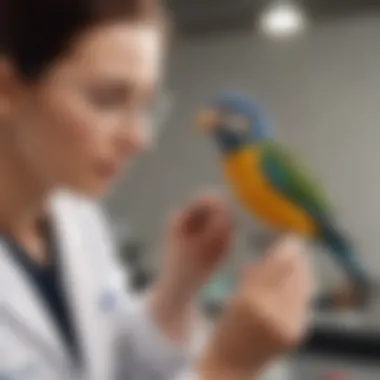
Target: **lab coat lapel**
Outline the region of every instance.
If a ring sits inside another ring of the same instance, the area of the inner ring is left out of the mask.
[[[106,333],[104,322],[100,317],[97,305],[98,284],[91,266],[90,260],[88,260],[94,252],[89,252],[90,245],[86,245],[86,241],[93,238],[90,231],[87,232],[83,230],[86,221],[82,219],[82,223],[78,223],[78,219],[74,216],[78,210],[72,210],[73,205],[69,202],[67,203],[63,200],[58,200],[55,207],[57,211],[56,216],[58,223],[58,235],[60,238],[60,245],[63,252],[62,257],[63,262],[64,278],[68,297],[71,302],[75,322],[79,337],[79,342],[84,362],[86,375],[85,378],[91,380],[102,380],[110,378],[107,366],[107,346],[105,337]]]
[[[14,260],[6,245],[2,243],[0,246],[0,286],[2,306],[3,310],[1,310],[3,316],[10,329],[20,337],[25,344],[32,345],[43,355],[47,355],[52,364],[63,368],[68,362],[66,353],[64,347],[49,313],[38,293],[29,279]]]

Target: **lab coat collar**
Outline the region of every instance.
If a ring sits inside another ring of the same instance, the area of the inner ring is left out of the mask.
[[[97,282],[87,260],[88,256],[93,253],[96,257],[96,252],[88,252],[91,246],[86,247],[86,242],[93,239],[91,232],[83,229],[86,224],[85,209],[85,203],[69,195],[60,194],[51,199],[51,207],[53,223],[62,260],[62,276],[68,301],[73,313],[75,326],[81,351],[83,357],[85,378],[93,380],[109,378],[109,372],[106,367],[107,360],[106,355],[107,345],[103,330],[106,322],[100,315],[96,307],[97,295]],[[70,358],[51,317],[42,300],[27,276],[19,269],[18,265],[4,244],[0,242],[0,312],[2,309],[21,326],[22,326],[44,346],[44,352],[49,352],[57,364],[68,367]]]
[[[76,329],[83,358],[86,378],[92,380],[109,378],[109,369],[106,364],[111,362],[106,358],[109,354],[107,340],[111,336],[105,336],[104,331],[107,331],[106,322],[101,316],[98,309],[98,297],[99,279],[95,277],[91,264],[96,258],[97,253],[94,249],[101,248],[92,245],[96,240],[96,232],[85,226],[90,223],[91,214],[87,214],[89,202],[84,200],[80,201],[75,196],[76,203],[69,194],[57,196],[53,205],[53,211],[55,215],[57,234],[60,238],[59,245],[62,252],[63,276],[67,292],[67,296],[71,303]]]
[[[1,307],[6,319],[6,323],[19,334],[24,335],[24,338],[32,344],[37,344],[43,353],[49,353],[54,360],[55,364],[59,363],[59,366],[67,366],[69,357],[58,331],[51,317],[49,312],[30,278],[19,268],[19,264],[10,252],[8,247],[4,242],[0,242],[0,277]]]

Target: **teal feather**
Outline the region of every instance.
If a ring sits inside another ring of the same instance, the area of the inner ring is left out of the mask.
[[[317,182],[309,177],[296,162],[279,144],[266,142],[262,143],[263,149],[263,155],[261,164],[264,175],[270,182],[274,188],[296,205],[300,207],[304,210],[312,217],[319,229],[319,235],[315,238],[328,249],[337,263],[347,274],[350,279],[355,281],[359,286],[365,286],[368,282],[368,277],[365,270],[357,259],[357,254],[354,248],[346,236],[336,228],[336,223],[333,218],[332,209],[329,203],[320,189]]]

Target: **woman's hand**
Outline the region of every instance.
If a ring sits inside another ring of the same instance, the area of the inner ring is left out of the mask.
[[[192,302],[200,289],[224,260],[229,250],[233,240],[234,230],[232,215],[226,203],[218,196],[212,194],[198,197],[186,207],[175,215],[171,219],[165,246],[165,252],[162,274],[155,288],[152,301],[153,310],[160,322],[170,329],[177,324],[177,333],[182,329],[184,320],[188,317]]]
[[[230,248],[233,239],[234,231],[232,215],[227,205],[222,198],[212,194],[200,196],[172,218],[166,243],[166,249],[164,261],[163,278],[172,287],[171,291],[176,290],[183,300],[191,299],[210,277],[219,266],[225,258]]]
[[[237,380],[250,379],[259,375],[266,365],[278,356],[296,346],[304,336],[308,324],[309,306],[313,290],[313,284],[312,277],[304,257],[303,247],[301,243],[293,238],[288,238],[274,246],[271,254],[258,265],[248,269],[239,292],[231,303],[225,316],[216,330],[205,356],[200,365],[201,379],[206,380],[216,380],[232,379]]]

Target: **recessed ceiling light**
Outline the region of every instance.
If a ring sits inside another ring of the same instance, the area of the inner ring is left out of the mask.
[[[262,14],[260,20],[260,26],[262,31],[267,35],[274,37],[290,37],[303,31],[306,25],[306,17],[302,9],[293,2],[285,1],[280,1],[269,6]]]

